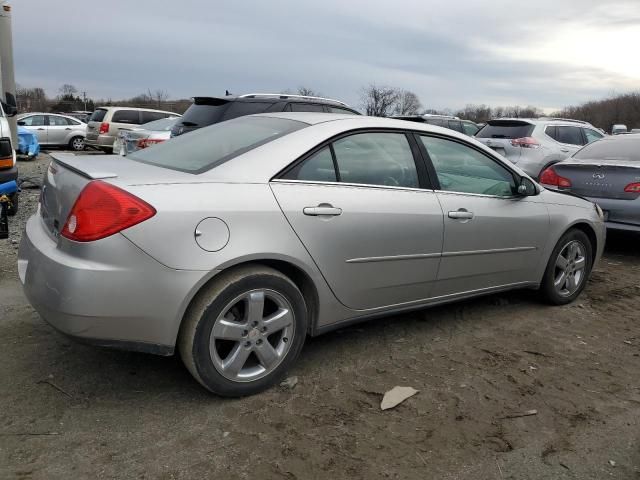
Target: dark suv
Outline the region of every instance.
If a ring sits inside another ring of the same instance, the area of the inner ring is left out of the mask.
[[[340,101],[318,97],[281,94],[248,94],[239,96],[211,97],[194,97],[194,102],[186,111],[181,119],[177,121],[171,132],[171,136],[176,136],[223,121],[246,115],[270,112],[315,112],[338,113],[360,115],[357,111]]]

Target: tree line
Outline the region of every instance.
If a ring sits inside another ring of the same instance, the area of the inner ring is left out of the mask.
[[[398,115],[441,114],[454,116],[479,123],[483,123],[493,118],[537,118],[545,115],[541,109],[532,105],[490,106],[483,104],[469,104],[461,109],[435,109],[425,108],[415,92],[401,88],[371,84],[360,89],[360,109],[367,115],[384,117]],[[19,112],[39,111],[44,112],[67,112],[83,110],[91,111],[97,106],[126,106],[159,109],[183,113],[191,103],[190,99],[170,100],[170,95],[166,90],[160,89],[146,91],[128,99],[119,100],[90,98],[71,84],[61,85],[55,98],[48,98],[43,88],[28,88],[17,85],[16,96]],[[587,102],[580,105],[567,107],[550,115],[558,117],[570,118],[589,122],[597,127],[610,131],[612,125],[622,123],[631,128],[640,128],[640,91],[612,96],[601,100]],[[295,89],[285,89],[281,93],[308,96],[323,96],[320,92],[306,86],[302,86]]]

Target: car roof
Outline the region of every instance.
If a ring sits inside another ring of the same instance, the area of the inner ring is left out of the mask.
[[[223,96],[193,96],[194,101],[199,100],[209,100],[218,101],[221,103],[236,102],[253,102],[272,103],[287,102],[308,104],[310,103],[322,104],[356,110],[347,104],[338,100],[323,97],[288,94],[265,94],[255,93],[236,96],[235,95]]]
[[[174,114],[178,115],[174,112],[161,110],[146,108],[130,107],[124,106],[100,106],[95,108],[98,110],[100,109],[105,110],[129,110],[142,111]]]

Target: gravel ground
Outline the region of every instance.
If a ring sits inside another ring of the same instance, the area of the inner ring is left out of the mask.
[[[515,292],[379,320],[309,340],[296,368],[290,374],[300,380],[293,388],[280,386],[248,399],[226,400],[207,394],[190,376],[178,359],[93,348],[77,344],[56,333],[40,319],[23,297],[16,274],[17,244],[0,240],[0,479],[104,478],[268,478],[301,479],[351,478],[358,479],[640,479],[640,239],[636,236],[611,235],[604,258],[579,301],[564,307],[549,307],[538,303],[534,292]],[[419,393],[394,409],[382,412],[379,407],[383,392],[397,385],[415,387]],[[12,221],[11,240],[17,242],[27,216],[35,209],[39,192],[26,190],[21,195],[21,212]],[[42,177],[48,160],[44,153],[37,161],[20,164],[22,176]],[[519,416],[534,409],[537,414]]]

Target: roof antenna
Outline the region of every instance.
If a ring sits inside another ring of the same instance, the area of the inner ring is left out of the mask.
[[[233,95],[228,91],[230,90],[225,90],[225,96],[229,96]]]

